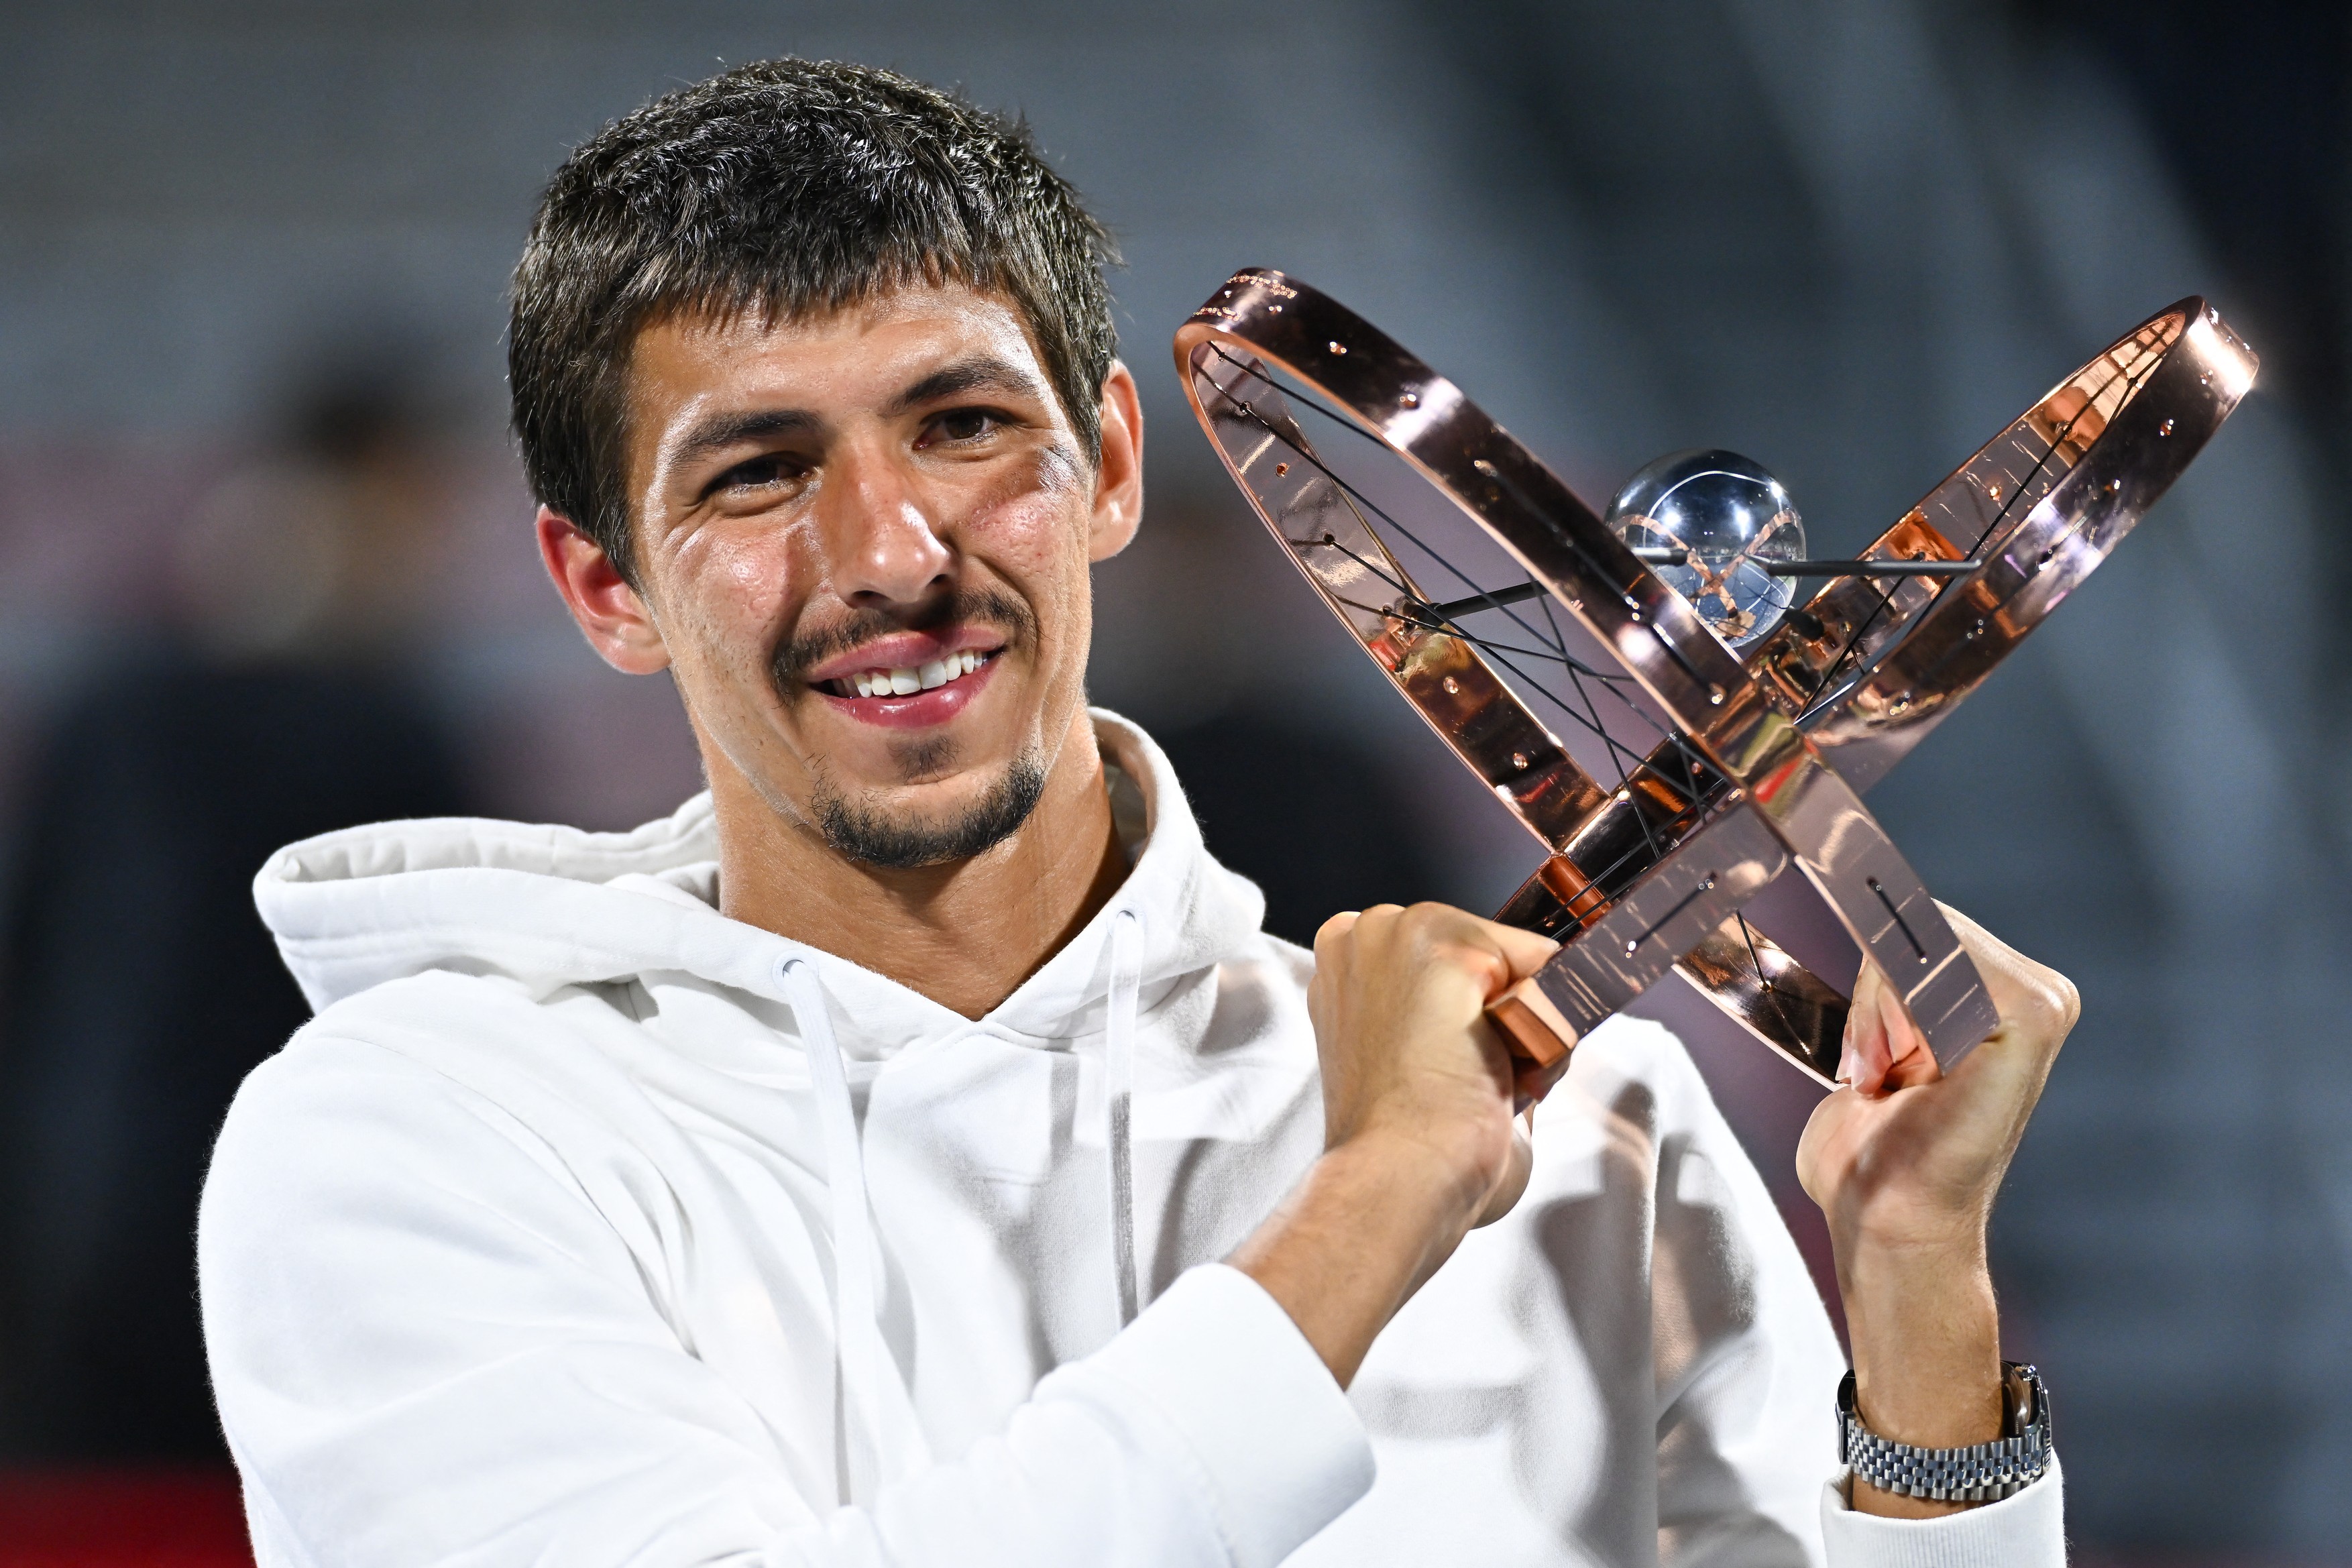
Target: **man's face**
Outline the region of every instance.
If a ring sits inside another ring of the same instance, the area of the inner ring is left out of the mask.
[[[1014,304],[950,285],[903,289],[820,320],[799,323],[664,321],[641,334],[633,355],[627,462],[643,604],[696,727],[716,788],[730,770],[777,815],[824,836],[838,852],[885,867],[931,863],[974,855],[1015,829],[1035,803],[1080,706],[1090,630],[1089,563],[1122,548],[1136,524],[1132,381],[1119,369],[1106,395],[1106,460],[1097,468],[1054,393]]]

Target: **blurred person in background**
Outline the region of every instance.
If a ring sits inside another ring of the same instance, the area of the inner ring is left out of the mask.
[[[176,624],[111,659],[57,710],[36,754],[7,898],[0,975],[0,1454],[12,1460],[226,1459],[205,1367],[194,1292],[194,1226],[206,1153],[237,1083],[305,1020],[309,1011],[251,906],[253,870],[278,844],[353,823],[457,812],[467,804],[450,737],[411,679],[422,579],[445,508],[442,437],[410,355],[348,351],[308,377],[270,447],[205,493],[178,539]]]

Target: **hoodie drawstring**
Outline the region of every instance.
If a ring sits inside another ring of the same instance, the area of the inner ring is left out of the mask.
[[[837,1425],[843,1447],[844,1501],[870,1495],[875,1479],[873,1457],[861,1463],[855,1434],[862,1430],[871,1442],[878,1442],[877,1373],[880,1288],[875,1275],[877,1255],[867,1197],[862,1148],[843,1055],[830,1020],[825,994],[812,966],[803,958],[787,958],[779,968],[806,1050],[825,1149],[826,1177],[835,1249],[834,1309],[842,1406]]]
[[[821,981],[806,959],[789,956],[777,968],[804,1044],[825,1150],[826,1182],[835,1246],[834,1314],[841,1404],[842,1479],[845,1500],[870,1496],[878,1475],[882,1424],[880,1379],[887,1352],[881,1341],[879,1258],[868,1199],[862,1145],[845,1067]],[[1131,1121],[1133,1063],[1143,954],[1140,916],[1129,909],[1113,915],[1106,1037],[1105,1136],[1108,1162],[1114,1297],[1120,1328],[1134,1321],[1139,1310],[1134,1215]],[[856,1439],[862,1432],[870,1441],[865,1448]]]
[[[1115,1295],[1120,1328],[1133,1321],[1139,1309],[1136,1256],[1131,1145],[1131,1098],[1134,1047],[1142,961],[1140,918],[1133,910],[1121,910],[1113,916],[1110,944],[1111,959],[1106,1040],[1105,1140],[1108,1158]]]

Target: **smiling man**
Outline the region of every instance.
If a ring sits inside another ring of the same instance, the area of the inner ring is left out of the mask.
[[[622,670],[674,677],[710,787],[672,817],[623,836],[471,820],[389,824],[296,844],[262,870],[257,897],[319,1016],[242,1090],[216,1151],[199,1238],[206,1333],[262,1563],[1014,1564],[2059,1563],[2060,1500],[2037,1384],[2002,1371],[1983,1242],[1991,1199],[2074,1012],[2070,986],[1956,919],[2001,1007],[2001,1028],[1946,1079],[1887,989],[1865,974],[1849,1040],[1850,1079],[1810,1127],[1800,1166],[1830,1216],[1854,1348],[1853,1385],[1794,1246],[1676,1041],[1622,1019],[1587,1037],[1526,1139],[1483,1005],[1550,952],[1547,941],[1433,905],[1336,916],[1311,956],[1262,934],[1256,891],[1208,858],[1166,761],[1139,730],[1085,705],[1090,564],[1124,548],[1141,521],[1140,411],[1109,324],[1106,235],[1017,133],[942,93],[865,68],[782,61],[739,69],[653,104],[583,144],[550,185],[515,282],[511,391],[548,572],[592,647]]]

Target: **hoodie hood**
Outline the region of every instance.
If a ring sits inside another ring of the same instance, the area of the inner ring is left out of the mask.
[[[320,836],[278,850],[256,877],[256,905],[314,1010],[389,982],[434,972],[504,976],[538,996],[564,986],[625,981],[648,973],[678,972],[756,994],[773,995],[779,963],[803,958],[862,1026],[841,1044],[854,1055],[886,1054],[895,1044],[965,1020],[887,978],[812,945],[789,941],[718,912],[718,830],[707,792],[666,818],[618,834],[470,817],[383,823]],[[1140,983],[1145,1005],[1180,977],[1220,963],[1256,938],[1265,901],[1253,884],[1213,861],[1166,757],[1139,728],[1103,710],[1091,712],[1103,761],[1134,784],[1142,799],[1142,842],[1126,882],[1091,921],[982,1021],[994,1033],[1043,1041],[1099,1029],[1112,978],[1108,948],[1122,916],[1139,927]]]

